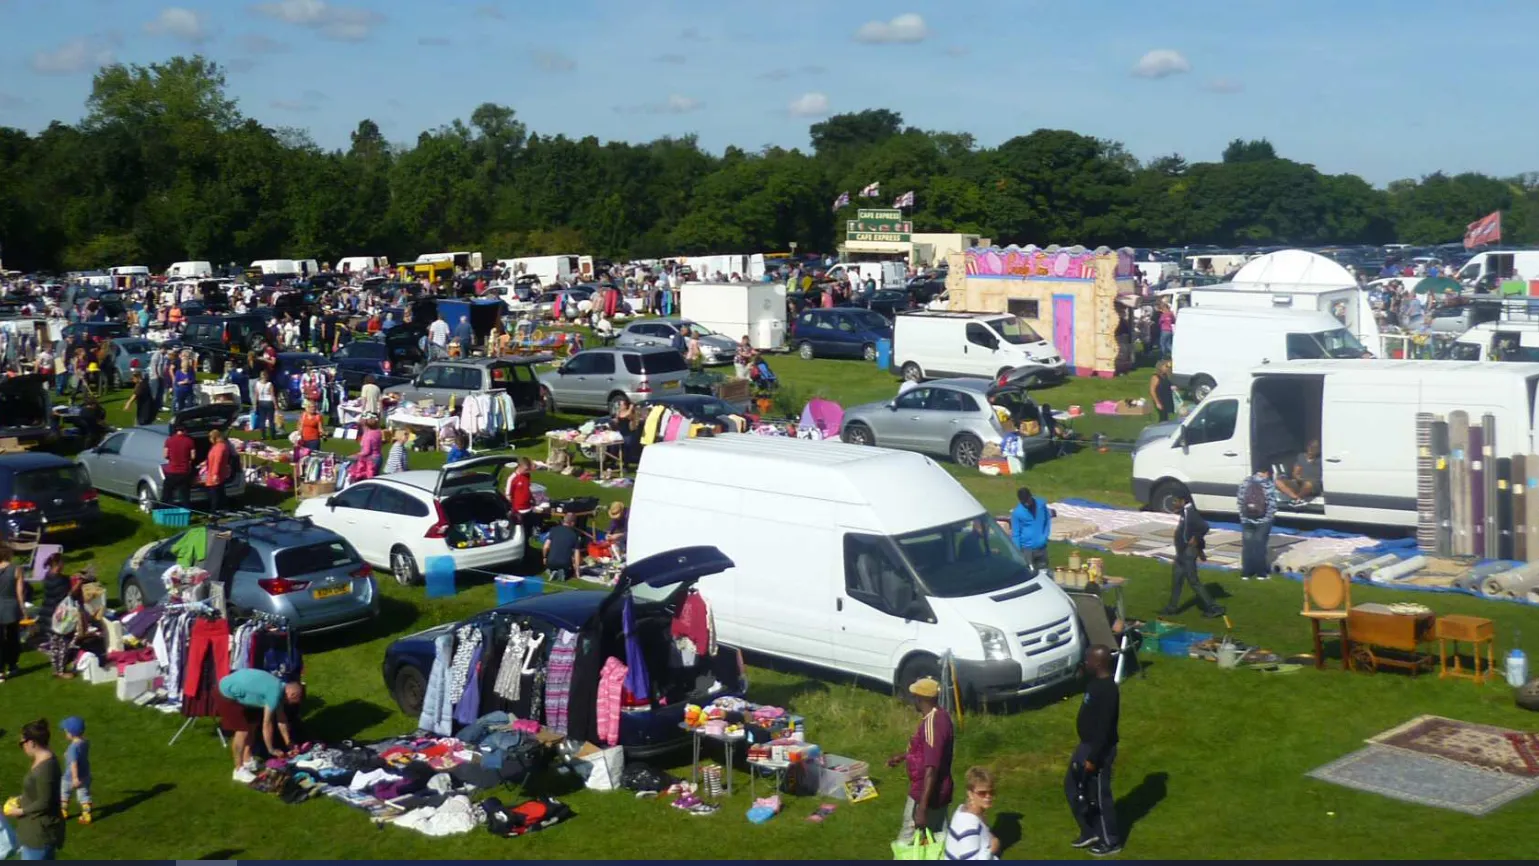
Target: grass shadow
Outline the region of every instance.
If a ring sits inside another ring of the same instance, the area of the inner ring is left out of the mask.
[[[95,520],[81,523],[81,530],[71,531],[61,536],[56,542],[64,545],[67,559],[71,549],[79,553],[87,548],[95,549],[99,547],[115,545],[132,539],[144,529],[145,524],[124,514],[103,510]]]
[[[116,802],[98,807],[94,812],[93,819],[99,821],[128,811],[135,807],[156,797],[174,790],[177,786],[172,783],[159,783],[149,788],[135,791],[130,791],[126,797]]]
[[[336,742],[356,735],[358,731],[370,729],[391,717],[391,712],[372,703],[356,699],[351,699],[338,704],[322,704],[318,712],[311,712],[304,720],[305,735],[310,739],[325,742]],[[316,699],[307,698],[307,702],[321,703]]]
[[[1169,773],[1163,772],[1156,772],[1149,774],[1133,789],[1117,803],[1117,816],[1122,825],[1122,834],[1125,841],[1131,834],[1133,827],[1149,814],[1168,794]]]
[[[1022,814],[1014,812],[999,813],[991,830],[999,842],[999,854],[1002,855],[1013,846],[1019,844],[1023,838],[1022,819]]]

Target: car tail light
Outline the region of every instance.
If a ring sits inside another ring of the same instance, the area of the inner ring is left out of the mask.
[[[287,594],[303,590],[309,586],[309,581],[297,581],[277,576],[258,580],[258,586],[271,595],[275,596]]]
[[[1002,386],[1006,384],[1009,378],[1009,374],[1001,374],[996,381],[996,385]]]
[[[433,525],[429,527],[424,537],[435,539],[440,539],[445,538],[449,524],[444,514],[440,503],[436,501],[433,504],[435,511],[435,521]]]
[[[361,565],[351,573],[352,577],[361,579],[371,577],[373,573],[373,567],[365,563]]]
[[[638,393],[651,393],[653,389],[649,383],[645,380],[642,380],[636,389]]]
[[[225,346],[229,346],[231,342],[229,327],[225,326],[222,330],[222,341]]]
[[[82,502],[90,502],[98,500],[98,494],[96,490],[92,489],[88,489],[82,493],[80,498]]]
[[[34,511],[37,511],[37,504],[31,501],[13,498],[7,501],[4,506],[5,513],[12,514]]]
[[[392,365],[389,360],[385,360],[382,365],[383,371],[385,374],[389,374],[392,369]]]

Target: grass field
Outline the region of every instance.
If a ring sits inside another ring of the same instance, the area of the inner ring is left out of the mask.
[[[1480,820],[1340,788],[1306,778],[1304,772],[1357,749],[1365,738],[1425,712],[1518,728],[1533,728],[1533,717],[1514,707],[1506,686],[1326,670],[1271,676],[1146,653],[1146,675],[1125,683],[1116,787],[1132,858],[1527,858],[1533,801],[1520,801]],[[442,839],[371,825],[363,814],[325,800],[291,807],[230,782],[228,757],[205,721],[172,747],[166,744],[183,719],[117,703],[110,687],[52,680],[42,654],[28,653],[23,676],[0,686],[0,725],[9,744],[22,722],[80,714],[90,725],[99,820],[91,827],[71,826],[65,855],[74,858],[671,858],[888,858],[906,787],[900,771],[876,770],[884,793],[871,803],[845,804],[821,827],[802,820],[817,803],[801,799],[763,827],[745,821],[747,776],[738,774],[739,791],[716,816],[696,817],[623,793],[593,794],[552,773],[535,788],[566,797],[579,816],[567,825],[522,839],[502,840],[481,832]],[[1074,744],[1075,700],[1063,696],[1021,713],[967,715],[957,736],[957,773],[978,762],[1000,773],[995,818],[1009,858],[1081,857],[1067,845],[1074,828],[1062,795],[1063,766]],[[383,575],[384,615],[367,630],[307,642],[310,728],[322,739],[378,738],[412,731],[416,721],[399,714],[379,678],[383,647],[400,635],[492,606],[492,587],[474,582],[452,599],[425,600],[421,588],[398,588]],[[833,679],[754,667],[750,698],[787,707],[809,718],[809,736],[827,751],[867,760],[875,767],[905,745],[914,725],[913,713],[889,696]],[[1297,582],[1243,583],[1215,572],[1207,579],[1223,588],[1237,638],[1284,653],[1308,649]],[[1025,479],[1039,494],[1054,499],[1073,495],[1129,506],[1127,453],[1084,451],[1032,467]],[[775,359],[778,376],[804,398],[821,394],[848,405],[894,394],[896,381],[865,363]],[[69,551],[72,564],[92,562],[109,577],[136,546],[163,534],[125,502],[110,502],[90,549]],[[1518,632],[1539,633],[1535,610],[1456,596],[1416,594],[1440,613],[1472,613],[1496,620],[1501,654]],[[1109,557],[1107,571],[1125,577],[1132,614],[1149,618],[1168,592],[1168,569],[1150,560]],[[1143,393],[1146,377],[1073,381],[1046,392],[1057,408]],[[991,510],[1006,510],[1020,481],[957,471],[964,484]],[[14,795],[25,767],[19,750],[0,748],[0,797]],[[1142,421],[1088,417],[1079,429],[1131,438]],[[597,491],[606,501],[620,494],[557,476],[538,476],[556,496]],[[1354,586],[1354,600],[1387,600],[1404,595]],[[520,441],[519,451],[544,456],[542,441]],[[687,774],[687,753],[669,762]],[[120,400],[113,404],[113,422],[124,423]]]

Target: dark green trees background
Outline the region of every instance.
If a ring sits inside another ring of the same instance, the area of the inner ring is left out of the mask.
[[[273,255],[334,261],[342,255],[385,255],[400,261],[431,250],[475,249],[490,257],[578,251],[616,258],[727,251],[833,250],[851,213],[830,211],[837,194],[881,181],[882,199],[860,203],[885,207],[902,192],[916,191],[915,231],[976,232],[999,243],[1072,243],[1144,246],[1215,244],[1439,243],[1460,239],[1467,222],[1502,209],[1507,243],[1539,241],[1539,176],[1432,175],[1375,188],[1355,175],[1329,175],[1279,156],[1267,140],[1230,142],[1219,163],[1189,163],[1176,153],[1140,163],[1119,144],[1067,131],[1040,129],[984,149],[968,134],[907,128],[900,114],[882,108],[834,116],[810,126],[810,150],[728,148],[720,157],[703,151],[692,136],[629,144],[543,135],[526,128],[510,107],[486,103],[464,120],[421,133],[409,147],[390,144],[372,120],[360,120],[346,150],[323,150],[301,130],[267,127],[241,114],[217,65],[201,57],[176,57],[161,64],[104,67],[95,76],[85,118],[75,126],[56,122],[37,135],[0,127],[0,236],[7,268],[80,269],[135,262],[157,269],[182,258],[239,263]]]

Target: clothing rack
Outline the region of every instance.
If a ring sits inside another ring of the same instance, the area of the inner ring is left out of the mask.
[[[207,602],[183,602],[164,604],[159,607],[166,613],[186,611],[194,612],[214,618],[222,618],[220,612]],[[197,722],[198,717],[188,717],[179,729],[168,742],[168,746],[174,745],[183,734]],[[228,745],[223,731],[215,721],[215,729],[223,747]]]

